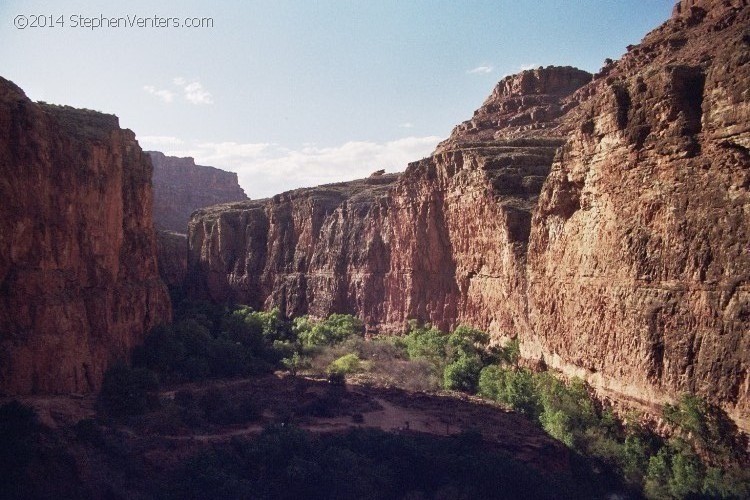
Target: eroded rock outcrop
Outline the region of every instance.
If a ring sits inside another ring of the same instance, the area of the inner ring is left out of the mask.
[[[237,174],[208,166],[196,165],[193,158],[168,156],[156,151],[147,151],[153,163],[154,220],[155,229],[186,234],[188,221],[192,212],[200,208],[223,203],[246,200],[247,197],[238,183]]]
[[[10,394],[89,391],[98,388],[104,371],[113,360],[128,357],[131,348],[142,340],[145,332],[155,324],[170,320],[170,301],[157,272],[155,239],[151,216],[151,162],[139,148],[132,131],[119,129],[117,117],[95,112],[31,102],[17,86],[0,77],[0,239],[0,391]]]

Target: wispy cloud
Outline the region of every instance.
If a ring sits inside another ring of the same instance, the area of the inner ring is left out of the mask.
[[[169,90],[165,89],[158,89],[151,85],[143,85],[143,90],[157,97],[166,103],[171,103],[174,99],[175,93]]]
[[[213,97],[210,92],[206,91],[202,84],[198,81],[189,81],[182,77],[175,77],[172,82],[176,88],[175,90],[159,89],[152,85],[147,85],[143,86],[143,90],[167,103],[173,102],[177,94],[182,94],[184,100],[192,104],[200,105],[209,104],[213,104]]]
[[[410,122],[406,122],[399,124],[398,127],[401,128],[409,129],[414,128],[414,124]]]
[[[486,74],[490,73],[494,70],[493,66],[487,65],[482,65],[466,71],[469,74]]]
[[[531,63],[529,64],[523,64],[519,67],[519,71],[523,71],[535,69],[539,67],[539,65],[537,64]]]
[[[206,91],[201,83],[198,80],[190,81],[182,77],[175,77],[173,80],[174,85],[182,89],[185,100],[193,104],[200,105],[209,104],[213,104],[213,98],[210,92]]]
[[[139,143],[144,150],[151,150],[172,149],[180,147],[184,144],[184,141],[176,137],[170,136],[139,136],[138,139]]]
[[[138,139],[144,149],[158,149],[169,155],[194,157],[197,163],[237,172],[240,183],[251,198],[262,198],[295,188],[349,180],[365,177],[377,170],[384,169],[389,172],[403,171],[408,163],[430,155],[441,138],[436,136],[408,137],[388,142],[350,141],[336,146],[324,147],[308,143],[295,148],[291,148],[269,143],[204,142],[164,144],[159,137],[153,142],[148,142],[152,137],[143,137]]]

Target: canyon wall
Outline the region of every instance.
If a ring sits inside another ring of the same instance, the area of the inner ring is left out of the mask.
[[[16,85],[0,77],[0,261],[0,392],[7,394],[86,392],[99,387],[104,371],[113,360],[127,358],[132,347],[141,342],[146,331],[158,323],[170,321],[170,300],[157,272],[155,238],[152,222],[151,163],[139,147],[132,131],[119,129],[117,117],[95,112],[31,102]]]
[[[691,0],[678,4],[671,19],[594,76],[572,68],[541,68],[503,79],[471,119],[459,125],[429,158],[411,164],[400,177],[387,177],[376,190],[366,180],[289,192],[267,200],[232,204],[196,212],[189,225],[188,273],[193,294],[265,307],[279,306],[287,315],[347,312],[359,315],[372,331],[403,331],[409,318],[449,328],[463,322],[488,330],[497,339],[520,336],[523,354],[584,378],[608,395],[654,405],[690,390],[721,404],[742,428],[748,429],[748,375],[750,327],[750,199],[749,73],[750,13],[746,0]]]
[[[153,167],[154,225],[156,229],[186,234],[188,221],[192,212],[200,208],[223,203],[246,200],[247,197],[238,183],[237,174],[208,166],[196,165],[193,158],[168,156],[156,151],[148,151]]]
[[[192,291],[219,301],[235,301],[263,308],[278,307],[288,315],[311,314],[324,317],[333,311],[358,314],[373,331],[403,331],[410,318],[448,328],[463,320],[511,337],[525,321],[524,257],[530,228],[531,212],[557,147],[564,143],[558,120],[565,106],[575,106],[575,101],[561,102],[576,88],[591,80],[591,74],[571,68],[537,69],[502,81],[472,123],[462,125],[430,158],[411,164],[403,175],[376,175],[364,180],[293,191],[268,199],[213,207],[195,212],[190,224],[188,272]],[[482,143],[465,148],[467,141]],[[494,133],[501,122],[502,133]]]
[[[526,347],[557,367],[583,376],[605,390],[644,401],[659,401],[684,391],[696,392],[721,402],[744,428],[748,428],[750,381],[750,92],[750,13],[745,2],[690,2],[679,5],[672,20],[654,31],[589,86],[592,97],[575,111],[578,124],[557,156],[541,194],[533,222],[528,257],[529,305],[531,333]]]

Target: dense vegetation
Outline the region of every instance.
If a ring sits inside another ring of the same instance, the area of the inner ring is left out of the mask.
[[[287,320],[276,310],[256,311],[244,306],[232,307],[183,302],[177,307],[175,323],[154,329],[134,355],[133,368],[120,363],[107,372],[98,401],[99,421],[83,420],[76,428],[77,439],[106,448],[100,425],[115,421],[147,434],[176,435],[215,431],[223,426],[259,422],[267,404],[256,394],[236,395],[226,389],[180,390],[170,399],[159,398],[160,385],[244,377],[283,369],[295,379],[301,374],[329,382],[330,391],[296,409],[296,415],[334,416],[353,404],[339,388],[346,380],[413,391],[447,390],[475,394],[521,413],[580,456],[592,458],[598,470],[613,471],[634,490],[650,498],[750,498],[750,475],[742,466],[748,463],[744,438],[723,412],[695,396],[685,395],[674,405],[665,405],[663,416],[669,430],[658,435],[637,415],[618,416],[613,409],[594,398],[588,386],[580,379],[563,380],[551,372],[520,367],[518,341],[492,347],[488,334],[463,325],[448,333],[414,322],[405,337],[377,336],[366,339],[363,323],[351,315],[335,314],[325,319],[303,317]],[[273,498],[433,498],[508,498],[542,496],[554,497],[561,487],[574,497],[591,495],[590,482],[562,480],[556,485],[504,455],[487,448],[480,435],[468,433],[459,439],[390,434],[371,430],[316,437],[286,424],[283,409],[277,422],[255,439],[235,439],[231,445],[216,446],[184,462],[152,493],[158,497]],[[13,484],[27,474],[39,448],[40,427],[23,406],[5,406],[0,409],[0,462]],[[0,496],[16,496],[6,487]]]
[[[555,481],[540,477],[536,471],[482,446],[480,437],[467,433],[457,438],[440,438],[412,435],[399,435],[366,429],[316,437],[293,427],[272,426],[268,428],[254,441],[237,440],[229,446],[218,446],[191,459],[175,475],[168,492],[172,498],[202,498],[327,499],[464,498],[468,499],[523,498],[585,498],[590,494],[585,485],[566,478]]]

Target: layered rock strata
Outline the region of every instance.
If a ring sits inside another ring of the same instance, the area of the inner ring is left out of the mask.
[[[450,138],[439,146],[434,156],[411,164],[403,175],[374,175],[365,180],[293,191],[265,200],[218,206],[196,212],[190,222],[189,269],[194,291],[205,292],[214,300],[243,302],[258,307],[280,307],[287,315],[312,314],[324,317],[334,311],[358,314],[373,330],[402,332],[410,318],[448,328],[462,320],[510,337],[526,322],[524,265],[532,210],[557,148],[565,142],[558,117],[578,103],[565,97],[592,79],[590,74],[573,68],[551,68],[528,71],[503,80],[472,121],[458,126]]]
[[[127,358],[132,347],[142,341],[145,332],[157,323],[170,321],[170,301],[157,272],[155,237],[152,223],[151,162],[139,148],[132,131],[120,129],[116,117],[95,112],[31,102],[17,86],[0,77],[0,261],[0,392],[8,394],[86,392],[99,387],[104,372],[112,361]]]
[[[196,209],[223,203],[246,200],[248,198],[238,183],[237,174],[208,166],[196,165],[193,158],[168,156],[156,151],[147,151],[153,163],[154,222],[156,229],[185,234],[190,216]]]
[[[747,430],[750,384],[750,58],[750,10],[745,2],[687,2],[679,4],[672,19],[649,35],[587,88],[592,97],[573,114],[576,124],[556,159],[543,189],[533,218],[528,263],[530,330],[528,350],[544,356],[547,363],[583,376],[602,388],[643,401],[661,401],[680,392],[696,392],[722,403]]]
[[[524,355],[583,377],[609,395],[655,405],[690,390],[723,405],[742,428],[748,429],[750,341],[750,97],[747,83],[750,79],[750,11],[746,0],[692,0],[679,3],[671,19],[594,77],[571,68],[542,68],[504,79],[472,119],[458,126],[430,158],[410,164],[405,173],[375,192],[363,187],[367,181],[290,192],[267,200],[215,208],[196,213],[190,222],[188,271],[196,290],[218,300],[236,300],[260,307],[279,306],[288,314],[347,312],[359,315],[373,331],[401,331],[410,318],[449,328],[462,321],[490,331],[496,338],[520,336]]]

